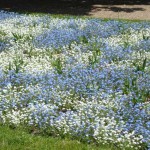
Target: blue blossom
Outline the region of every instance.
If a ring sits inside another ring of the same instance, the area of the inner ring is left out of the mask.
[[[150,26],[149,22],[132,23],[112,20],[108,21],[97,19],[84,19],[76,18],[64,19],[54,18],[48,15],[41,16],[35,15],[23,15],[1,11],[0,14],[0,32],[6,32],[3,36],[0,35],[0,41],[1,39],[0,48],[0,122],[18,125],[24,123],[30,126],[36,126],[47,131],[61,136],[69,135],[83,140],[89,142],[106,143],[110,142],[116,144],[121,148],[127,147],[130,148],[134,147],[140,149],[142,145],[146,145],[149,149],[150,133],[150,106],[149,102],[150,76],[150,55],[149,48]],[[61,68],[60,74],[56,71]]]

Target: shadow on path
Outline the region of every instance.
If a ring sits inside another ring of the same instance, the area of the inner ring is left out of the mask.
[[[44,13],[59,14],[78,15],[88,15],[91,11],[97,13],[95,12],[103,10],[103,12],[104,14],[104,11],[119,12],[134,13],[132,12],[143,11],[144,13],[145,9],[144,10],[143,5],[149,5],[150,7],[150,1],[148,0],[1,0],[0,3],[0,9],[6,10],[8,11],[21,12],[34,13],[32,12]],[[137,6],[138,4],[138,8]]]

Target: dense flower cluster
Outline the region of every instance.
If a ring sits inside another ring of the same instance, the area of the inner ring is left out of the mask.
[[[44,16],[22,15],[14,13],[9,13],[1,11],[0,14],[0,122],[18,125],[23,124],[40,128],[52,134],[62,136],[68,136],[89,142],[104,143],[113,143],[123,149],[128,147],[138,149],[142,147],[150,149],[150,22],[133,23],[109,20],[108,21],[97,19],[84,19],[78,18],[62,19],[56,18],[46,15]]]

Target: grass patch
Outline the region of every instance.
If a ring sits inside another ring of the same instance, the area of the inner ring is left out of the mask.
[[[45,136],[29,134],[25,129],[21,128],[13,129],[7,126],[0,126],[0,149],[3,150],[63,150],[86,150],[111,150],[115,149],[110,147],[112,146],[98,146],[85,144],[75,140],[63,139]]]

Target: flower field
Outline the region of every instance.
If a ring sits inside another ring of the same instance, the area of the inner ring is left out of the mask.
[[[131,22],[108,20],[81,18],[58,18],[47,15],[40,16],[38,15],[23,15],[1,11],[0,14],[0,123],[4,124],[23,125],[37,128],[46,132],[51,135],[65,137],[65,136],[90,143],[105,144],[112,143],[122,149],[130,148],[139,149],[150,149],[150,22]]]

